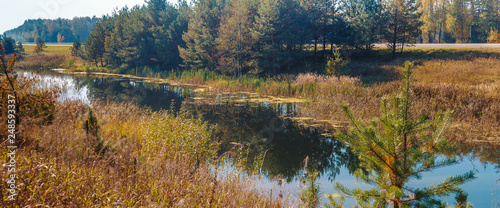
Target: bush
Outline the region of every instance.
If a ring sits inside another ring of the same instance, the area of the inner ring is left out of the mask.
[[[217,153],[218,147],[218,143],[211,140],[211,135],[207,125],[199,120],[188,119],[182,116],[175,116],[170,114],[160,113],[153,113],[150,120],[145,124],[147,128],[144,136],[145,140],[141,153],[145,156],[153,161],[157,159],[162,160],[173,158],[175,154],[180,154],[189,158],[193,162],[199,163],[199,162],[213,159]]]
[[[488,43],[500,43],[500,34],[498,30],[499,29],[491,29],[488,37],[487,40]]]
[[[33,125],[37,126],[51,123],[54,116],[54,107],[58,93],[58,89],[50,90],[41,90],[35,86],[42,84],[42,80],[28,76],[21,76],[14,70],[14,66],[17,62],[17,57],[15,54],[9,61],[5,60],[4,48],[0,45],[1,56],[0,57],[1,62],[0,63],[1,72],[0,79],[0,110],[0,116],[7,119],[7,110],[14,110],[16,124],[15,126],[17,132],[22,123],[29,126]],[[7,130],[7,126],[0,125],[0,136],[6,135]],[[7,106],[11,104],[15,105],[15,110]],[[23,141],[18,138],[17,142],[23,143]],[[14,104],[10,102],[14,99]]]
[[[35,53],[38,53],[44,50],[42,49],[47,46],[45,46],[45,41],[41,39],[38,39],[37,43],[34,50]]]

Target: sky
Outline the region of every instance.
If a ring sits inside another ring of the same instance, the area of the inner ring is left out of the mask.
[[[132,7],[139,4],[140,5],[144,4],[144,0],[8,0],[6,1],[2,0],[0,9],[3,11],[0,14],[0,34],[2,34],[6,31],[17,27],[23,24],[26,19],[35,19],[39,18],[48,19],[67,18],[72,19],[73,17],[94,16],[100,17],[104,14],[110,14],[116,7],[121,8],[125,6]],[[167,0],[172,3],[178,2],[177,0]]]

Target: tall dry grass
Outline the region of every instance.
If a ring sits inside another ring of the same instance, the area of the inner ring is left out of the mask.
[[[16,68],[26,69],[39,70],[45,69],[60,68],[65,62],[69,58],[63,55],[30,55],[28,56],[23,56],[23,58],[16,64]]]
[[[454,111],[453,122],[450,130],[447,134],[448,138],[462,143],[500,145],[500,59],[496,58],[471,56],[466,59],[445,59],[441,60],[431,59],[418,62],[418,66],[415,67],[414,96],[415,114],[427,114],[433,117],[439,110],[450,109]],[[379,116],[379,112],[373,109],[379,109],[379,98],[396,92],[399,86],[399,80],[375,84],[367,86],[353,85],[351,91],[336,91],[338,85],[332,84],[317,89],[316,93],[310,96],[310,101],[301,109],[303,115],[310,115],[320,120],[330,120],[334,123],[345,124],[340,106],[344,101],[350,105],[354,113],[365,119]]]
[[[16,156],[18,159],[17,170],[19,194],[16,201],[6,201],[6,184],[7,176],[6,169],[2,167],[0,188],[3,199],[0,206],[36,207],[40,206],[57,207],[172,207],[280,207],[285,199],[266,196],[253,189],[252,181],[236,175],[228,175],[221,181],[214,172],[210,161],[217,150],[217,143],[211,140],[209,126],[198,120],[194,120],[187,116],[174,116],[164,112],[155,113],[130,104],[96,103],[91,105],[100,127],[99,139],[88,134],[83,127],[87,117],[88,106],[78,102],[68,101],[63,103],[55,103],[55,114],[51,124],[43,124],[22,126],[20,136],[29,141],[19,149]],[[104,148],[96,149],[95,143],[101,141]],[[2,150],[2,159],[6,162],[7,152]]]

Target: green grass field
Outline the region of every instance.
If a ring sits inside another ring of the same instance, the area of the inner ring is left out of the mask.
[[[72,46],[66,46],[68,45],[64,46],[48,46],[44,47],[43,51],[38,54],[51,55],[71,55],[70,48]],[[26,45],[25,47],[24,45],[25,52],[26,53],[24,54],[31,55],[35,54],[34,49],[35,49],[35,45]]]

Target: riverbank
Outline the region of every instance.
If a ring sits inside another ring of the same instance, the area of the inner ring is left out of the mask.
[[[439,110],[450,109],[454,110],[454,117],[450,130],[447,135],[450,140],[473,144],[500,145],[500,49],[434,49],[410,49],[402,57],[395,59],[386,59],[383,52],[376,52],[364,61],[354,60],[344,69],[342,76],[330,76],[317,73],[282,74],[277,76],[265,77],[246,75],[239,77],[228,76],[213,71],[203,70],[185,70],[157,71],[150,69],[139,69],[124,71],[129,74],[118,74],[119,69],[93,68],[89,64],[85,63],[68,68],[67,72],[80,73],[90,72],[95,74],[120,76],[139,79],[150,82],[197,86],[207,94],[236,93],[251,93],[261,96],[268,96],[272,99],[285,100],[292,102],[305,102],[298,111],[302,117],[310,117],[323,124],[332,130],[345,128],[345,120],[339,105],[346,101],[356,114],[366,119],[379,116],[379,99],[397,91],[399,84],[399,72],[406,60],[415,61],[416,65],[415,70],[414,94],[416,98],[416,113],[426,112],[430,116],[434,116]]]
[[[131,104],[99,103],[85,104],[75,101],[53,102],[50,121],[39,123],[36,117],[23,116],[17,139],[21,141],[16,152],[16,182],[18,193],[15,201],[2,200],[3,206],[37,206],[41,205],[53,207],[70,206],[83,207],[98,206],[103,207],[110,206],[131,207],[146,206],[169,207],[173,206],[218,207],[276,207],[287,206],[288,195],[273,196],[257,189],[252,179],[240,175],[236,169],[223,176],[218,176],[214,168],[222,158],[217,157],[218,145],[211,135],[211,127],[199,120],[183,115],[176,116],[167,112],[153,112]],[[2,177],[1,189],[5,190],[8,178]],[[7,161],[8,151],[2,151],[2,160]]]

